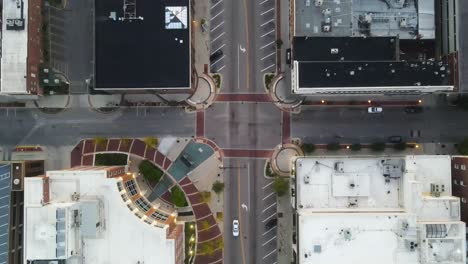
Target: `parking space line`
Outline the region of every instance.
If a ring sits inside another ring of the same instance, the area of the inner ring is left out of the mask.
[[[270,20],[262,24],[261,23],[261,27],[262,27],[271,22],[274,21],[274,18]]]
[[[273,230],[277,228],[276,227],[275,225],[274,227],[267,231],[262,234],[262,236],[264,236]]]
[[[224,32],[221,33],[221,34],[214,39],[210,41],[212,42],[216,41],[218,39],[226,33]]]
[[[273,41],[261,47],[260,50],[274,43],[276,41]]]
[[[261,245],[264,246],[276,238],[278,236],[275,236],[266,242]],[[275,250],[276,252],[276,249]]]
[[[262,5],[268,1],[269,0],[265,0],[261,2],[260,5]]]
[[[262,189],[264,189],[273,184],[273,181],[271,181],[271,182],[262,187]]]
[[[262,199],[262,200],[266,200],[266,199],[274,194],[274,192],[271,192],[271,193]],[[223,55],[223,57],[224,57],[224,56]]]
[[[276,52],[277,51],[273,52],[267,55],[260,60],[262,61],[267,58],[275,54]]]
[[[269,253],[262,258],[265,259],[275,252],[277,250],[275,249]]]
[[[274,213],[263,220],[262,219],[262,223],[264,223],[277,214],[275,213],[277,212]]]
[[[272,8],[262,13],[261,14],[262,16],[274,10],[274,8]]]
[[[213,32],[214,31],[222,25],[224,24],[224,19],[222,22],[213,28],[212,27],[211,32]]]
[[[226,44],[225,43],[223,44],[213,52],[212,52],[211,56],[212,55],[218,51],[219,50],[223,48]]]
[[[219,1],[213,5],[212,5],[210,9],[212,9],[216,7],[216,6],[222,2],[224,1],[221,0]]]
[[[224,68],[225,68],[226,65],[224,65],[216,71],[218,71],[218,72],[222,70]]]
[[[272,67],[276,65],[275,64],[271,64],[273,65],[268,66],[265,68],[260,71],[263,72]]]
[[[262,213],[263,213],[270,208],[277,204],[275,201],[274,203],[269,206],[263,210],[262,209]]]
[[[224,12],[224,9],[222,9],[219,13],[212,17],[210,20],[211,21]]]
[[[211,68],[212,67],[217,63],[222,60],[225,56],[224,54],[222,57],[215,62],[211,64]]]
[[[269,34],[275,31],[275,29],[271,30],[270,32],[268,32],[261,36],[262,37],[264,37]]]

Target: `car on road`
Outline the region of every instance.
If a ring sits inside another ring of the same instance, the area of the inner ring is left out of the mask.
[[[383,108],[381,107],[368,107],[368,113],[373,114],[377,113],[381,113],[383,112]]]
[[[419,106],[409,106],[404,108],[404,111],[409,114],[415,114],[423,112],[423,108]]]
[[[212,54],[210,56],[210,61],[212,62],[218,59],[223,55],[223,51],[220,49],[218,50]]]
[[[388,137],[388,142],[393,143],[401,143],[403,140],[404,139],[400,136],[392,136]]]
[[[271,219],[267,222],[265,226],[267,228],[265,229],[270,229],[276,226],[277,224],[277,218],[273,218]]]
[[[236,219],[234,220],[233,221],[232,229],[233,235],[234,237],[238,237],[239,235],[239,223],[237,219]]]

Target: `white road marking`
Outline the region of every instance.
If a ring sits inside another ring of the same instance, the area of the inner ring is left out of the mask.
[[[262,234],[262,236],[264,236],[273,230],[277,228],[276,227],[275,225],[274,227],[267,231]]]
[[[261,27],[262,27],[271,22],[274,21],[274,18],[270,20],[262,24],[261,23]]]
[[[274,8],[272,8],[262,13],[261,14],[262,16],[274,10]]]
[[[221,33],[221,34],[212,40],[210,41],[212,42],[216,41],[218,39],[226,33],[224,32]]]
[[[274,194],[274,192],[271,193],[262,199],[262,200],[266,200],[266,199]]]
[[[269,206],[263,210],[262,211],[263,214],[264,212],[272,207],[278,203],[275,202]]]
[[[222,70],[224,68],[225,68],[226,65],[224,65],[216,71],[218,71],[218,72]]]
[[[262,38],[275,31],[275,29],[271,30],[271,31],[266,33],[261,36]]]
[[[271,182],[262,187],[262,189],[265,189],[269,186],[273,184],[273,181],[271,181]]]
[[[277,51],[273,52],[267,55],[260,60],[262,61],[267,58],[277,53],[275,52]]]
[[[277,214],[275,213],[277,212],[274,213],[263,220],[262,223],[264,223]]]
[[[271,65],[261,70],[261,72],[263,72],[272,67],[276,65],[274,64]]]
[[[262,258],[264,259],[268,257],[276,251],[276,249],[275,249],[269,253]]]
[[[212,52],[211,56],[212,55],[225,46],[227,44],[223,44],[213,52]]]
[[[222,2],[224,1],[221,0],[219,1],[213,5],[212,5],[210,9],[212,9],[216,7],[216,6]]]
[[[215,62],[210,65],[213,66],[220,61],[226,56],[224,54],[222,57]]]
[[[225,21],[223,20],[222,22],[213,28],[212,27],[211,32],[213,32],[214,31],[222,25],[223,25]]]
[[[224,9],[222,9],[219,13],[212,17],[210,20],[211,21],[224,12]]]
[[[276,236],[275,236],[266,242],[261,245],[264,246],[276,238]],[[276,249],[275,248],[275,250],[276,250]]]
[[[261,2],[260,5],[262,5],[268,1],[269,0],[265,0]]]
[[[260,50],[274,43],[276,41],[273,41],[261,47]]]

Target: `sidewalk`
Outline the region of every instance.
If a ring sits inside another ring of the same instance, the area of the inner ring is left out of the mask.
[[[292,258],[293,254],[292,249],[292,235],[294,230],[293,221],[292,219],[294,214],[292,206],[290,202],[290,193],[277,198],[278,223],[277,238],[277,248],[278,254],[277,259],[277,263],[282,264],[287,264],[292,263]]]

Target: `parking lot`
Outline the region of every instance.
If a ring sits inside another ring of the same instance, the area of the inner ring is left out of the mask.
[[[257,242],[257,258],[256,263],[275,264],[277,260],[277,227],[276,223],[277,215],[277,198],[272,188],[273,180],[268,180],[262,177],[259,188],[257,190],[258,200],[257,209],[258,207],[257,234],[258,235]]]
[[[256,33],[258,46],[258,56],[259,70],[261,75],[268,73],[274,73],[276,69],[275,70],[276,58],[276,49],[277,45],[276,40],[276,31],[275,27],[276,23],[275,14],[276,11],[275,6],[275,0],[257,0],[258,4],[258,14],[257,18],[258,24]]]
[[[226,54],[228,49],[226,41],[226,33],[225,22],[227,11],[225,11],[225,0],[212,0],[210,10],[210,18],[207,22],[210,33],[210,69],[212,73],[222,73],[227,70],[226,68],[226,64],[229,59]]]

